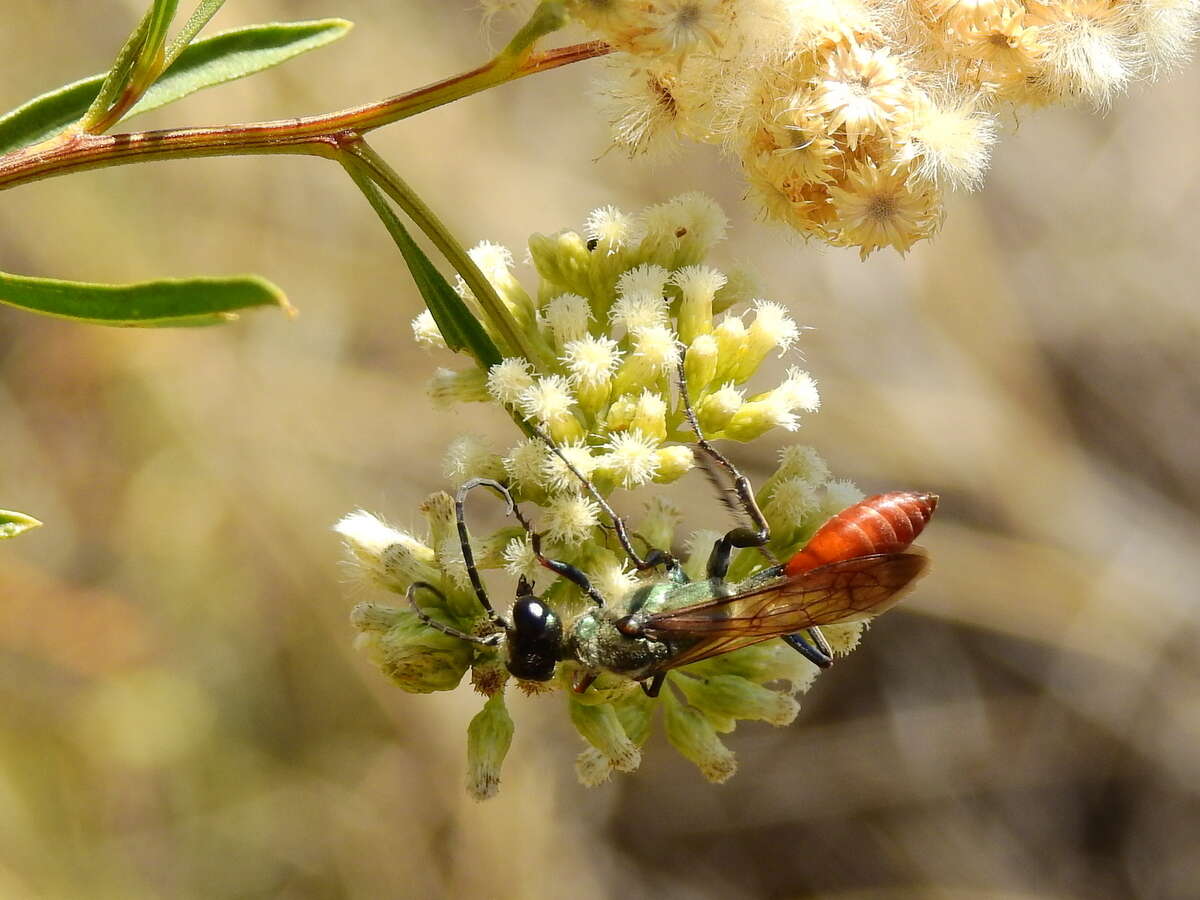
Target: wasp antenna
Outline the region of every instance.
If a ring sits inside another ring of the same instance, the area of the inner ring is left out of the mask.
[[[481,579],[475,562],[465,521],[465,500],[469,491],[477,487],[487,487],[499,493],[505,499],[510,514],[517,508],[508,489],[499,482],[490,479],[474,478],[461,485],[456,495],[455,502],[457,529],[464,561],[468,576],[478,600],[495,625],[506,628],[506,623],[493,609]]]

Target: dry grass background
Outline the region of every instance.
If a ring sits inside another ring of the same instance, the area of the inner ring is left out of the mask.
[[[984,192],[954,198],[945,232],[904,259],[806,247],[752,220],[734,175],[705,147],[657,169],[602,154],[605,130],[586,98],[593,62],[528,80],[387,129],[376,143],[468,242],[491,237],[518,248],[528,233],[577,223],[596,204],[636,208],[686,189],[706,188],[734,215],[735,231],[719,258],[753,263],[771,295],[814,328],[803,347],[826,404],[800,435],[865,489],[936,488],[944,499],[925,541],[937,567],[905,609],[880,620],[861,649],[816,683],[794,727],[745,726],[731,738],[742,769],[728,785],[714,788],[656,738],[639,773],[593,791],[575,785],[571,762],[580,745],[555,700],[515,701],[518,730],[499,799],[476,806],[463,793],[465,725],[479,703],[469,692],[409,697],[351,652],[347,613],[354,599],[329,524],[357,504],[413,524],[419,499],[442,485],[439,458],[448,438],[466,428],[512,438],[499,416],[430,413],[419,385],[435,363],[410,345],[407,322],[420,306],[400,261],[365,204],[334,165],[290,158],[194,161],[82,174],[5,193],[0,208],[0,265],[8,271],[102,280],[258,271],[283,284],[303,313],[295,322],[264,312],[225,329],[149,332],[106,330],[0,310],[0,504],[37,514],[47,527],[0,547],[0,896],[7,898],[438,897],[1193,897],[1200,894],[1200,678],[1196,565],[1200,492],[1199,254],[1197,67],[1122,99],[1107,118],[1060,110],[1027,117],[1005,136]],[[316,112],[400,90],[476,64],[487,50],[469,3],[259,0],[229,4],[217,24],[341,14],[360,25],[346,41],[269,75],[192,98],[145,124],[202,123]],[[102,67],[138,13],[140,0],[50,4],[0,0],[0,107]],[[722,515],[698,479],[675,493],[697,527]],[[737,456],[760,478],[782,438]]]

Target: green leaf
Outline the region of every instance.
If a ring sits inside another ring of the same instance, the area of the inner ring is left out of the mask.
[[[485,370],[500,362],[502,355],[481,324],[439,271],[415,242],[381,191],[358,166],[350,162],[346,168],[370,202],[397,245],[422,296],[449,348],[455,351],[466,349]]]
[[[224,4],[225,0],[201,0],[189,19],[171,41],[165,52],[166,60],[168,67],[193,40]]]
[[[31,100],[0,117],[0,153],[8,153],[46,140],[80,119],[95,99],[105,77],[101,75],[87,78],[55,89]]]
[[[0,509],[0,539],[12,538],[24,532],[43,525],[43,523],[36,519],[23,513]]]
[[[227,31],[189,46],[160,78],[132,110],[130,115],[135,115],[166,105],[199,90],[242,78],[280,64],[296,56],[323,46],[341,38],[353,27],[351,22],[337,18],[290,23],[269,23]]]
[[[343,19],[326,19],[303,22],[263,24],[231,30],[196,42],[183,51],[174,63],[147,92],[126,117],[149,111],[180,99],[196,91],[247,76],[282,63],[293,57],[329,43],[345,35],[353,25]],[[96,98],[106,76],[97,75],[50,91],[0,117],[0,155],[53,137],[81,118]]]
[[[453,350],[466,349],[486,369],[501,362],[502,355],[474,315],[397,219],[400,236],[392,235],[425,302],[448,345]]]
[[[260,306],[279,306],[290,314],[294,312],[282,291],[266,280],[253,276],[218,278],[173,279],[122,285],[84,283],[0,273],[0,302],[30,311],[97,324],[131,327],[187,327],[218,324],[237,318],[234,311]]]

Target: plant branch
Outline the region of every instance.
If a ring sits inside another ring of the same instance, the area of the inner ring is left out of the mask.
[[[612,49],[604,42],[589,42],[562,47],[540,54],[511,46],[492,60],[475,69],[384,100],[325,114],[275,121],[109,135],[79,134],[56,139],[0,157],[0,190],[73,172],[154,160],[238,155],[299,154],[338,158],[342,137],[350,132],[358,135],[521,77],[607,54]]]

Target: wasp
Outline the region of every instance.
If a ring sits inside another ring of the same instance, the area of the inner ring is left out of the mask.
[[[623,521],[544,433],[540,435],[608,514],[621,545],[639,572],[661,568],[665,574],[635,590],[624,610],[615,610],[578,567],[543,555],[539,537],[501,482],[475,478],[461,485],[456,497],[456,522],[469,580],[493,630],[484,636],[468,634],[428,617],[417,604],[416,592],[423,589],[438,594],[438,588],[422,581],[411,585],[408,602],[427,625],[457,638],[491,647],[504,646],[507,670],[521,681],[546,682],[554,677],[560,662],[573,661],[583,670],[573,687],[582,694],[603,671],[638,681],[648,696],[657,697],[669,670],[778,637],[822,669],[832,664],[832,652],[819,627],[870,619],[895,605],[927,569],[928,557],[909,548],[936,510],[937,494],[899,491],[875,495],[847,508],[827,521],[797,553],[735,584],[726,580],[734,549],[766,547],[771,532],[747,478],[702,436],[680,371],[680,385],[686,416],[698,439],[697,447],[732,479],[733,489],[751,526],[737,526],[714,542],[703,580],[690,581],[667,550],[652,549],[643,557],[635,551]],[[535,595],[529,582],[522,576],[508,621],[494,611],[476,567],[464,518],[465,495],[478,486],[497,492],[528,534],[538,564],[575,584],[595,605],[567,627],[556,612]]]

